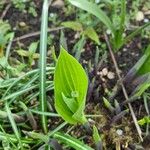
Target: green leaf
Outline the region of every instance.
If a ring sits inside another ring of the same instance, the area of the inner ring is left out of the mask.
[[[46,63],[47,47],[47,37],[48,21],[48,10],[49,6],[48,4],[48,0],[44,0],[43,4],[42,13],[41,22],[41,26],[40,43],[40,52],[39,69],[40,69],[39,74],[39,84],[40,92],[39,96],[40,106],[40,110],[44,112],[45,111],[47,110],[46,92]],[[42,126],[45,133],[47,133],[47,117],[43,115],[41,117]]]
[[[103,96],[103,101],[106,108],[107,108],[112,112],[114,112],[115,108],[113,107],[109,101],[109,100],[104,97]]]
[[[138,97],[142,95],[144,91],[148,89],[150,86],[150,66],[149,68],[150,64],[150,44],[147,49],[146,49],[144,54],[139,60],[128,73],[125,78],[126,83],[127,82],[130,81],[134,79],[136,79],[136,84],[137,82],[136,89],[135,87],[133,94],[132,92],[132,97]]]
[[[96,32],[92,27],[89,27],[82,33],[94,41],[99,45],[100,43],[99,38]]]
[[[31,55],[32,55],[36,52],[38,45],[39,42],[32,42],[29,47],[30,56]]]
[[[37,133],[33,131],[29,132],[27,131],[23,131],[24,133],[35,140],[40,140],[46,143],[48,143],[49,139],[48,135],[45,135],[41,133]]]
[[[84,46],[86,42],[85,37],[83,34],[82,36],[76,43],[73,48],[73,52],[75,53],[75,58],[78,60],[80,60],[81,54]]]
[[[89,2],[86,0],[69,0],[69,2],[75,6],[80,8],[92,14],[98,18],[99,18],[100,21],[104,23],[107,27],[109,29],[110,29],[113,34],[115,33],[115,29],[111,21],[107,15],[106,16],[105,12],[100,9],[96,4]]]
[[[65,49],[61,48],[61,50],[57,63],[54,76],[54,83],[55,103],[55,107],[59,115],[66,121],[72,124],[81,123],[85,123],[86,121],[86,119],[84,115],[85,102],[86,98],[88,83],[87,75],[82,67],[75,58],[70,55]]]
[[[101,138],[98,132],[98,130],[96,126],[94,124],[93,129],[93,138],[96,144],[97,143],[101,141]]]
[[[150,22],[147,23],[139,27],[125,38],[124,40],[124,44],[128,42],[129,41],[138,34],[142,32],[141,31],[149,26],[150,26]]]
[[[67,98],[62,92],[62,97],[64,101],[67,106],[72,112],[72,114],[73,112],[74,114],[77,109],[77,105],[78,105],[76,100],[73,98]]]
[[[73,148],[76,150],[94,150],[92,148],[86,145],[82,142],[79,140],[75,138],[70,136],[71,135],[59,133],[55,133],[54,135],[54,139],[55,138],[59,140],[63,143],[64,143]]]
[[[147,49],[146,49],[144,54],[139,60],[130,70],[126,76],[127,81],[129,78],[133,78],[136,74],[136,76],[140,76],[150,72],[150,66],[149,68],[150,64],[150,44]]]
[[[67,44],[67,40],[63,31],[64,30],[61,30],[60,39],[60,45],[66,49],[67,51],[68,47]]]
[[[148,123],[150,123],[150,117],[149,116],[145,116],[145,117],[141,119],[138,121],[139,125],[143,126],[144,125]]]
[[[136,97],[140,97],[144,92],[145,91],[150,87],[150,73],[148,73],[146,74],[141,76],[136,79],[136,80],[140,80],[137,82],[139,82],[136,88],[132,94],[133,95],[132,98]]]
[[[28,57],[29,55],[29,51],[23,50],[24,49],[20,49],[16,51],[18,55],[22,56],[23,57]]]
[[[67,21],[62,23],[63,26],[71,29],[75,31],[82,31],[83,29],[82,24],[78,22],[74,21]]]
[[[8,103],[6,101],[5,106],[5,107],[9,120],[11,125],[16,137],[18,140],[20,146],[22,147],[22,143],[20,139],[20,133],[17,127],[17,125],[13,117]]]
[[[141,59],[145,58],[144,59],[144,60],[140,68],[137,73],[139,74],[137,75],[142,75],[146,73],[150,72],[150,45],[149,45],[144,54],[142,58]]]

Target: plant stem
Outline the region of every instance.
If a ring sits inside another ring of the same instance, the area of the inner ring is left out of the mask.
[[[119,68],[114,55],[109,41],[108,38],[109,37],[105,34],[104,34],[107,45],[111,56],[113,62],[115,67],[116,72],[120,82],[123,92],[124,96],[126,100],[126,102],[129,98],[124,85],[122,81],[122,79],[120,75]],[[143,141],[142,134],[142,132],[139,125],[136,117],[131,104],[129,103],[128,102],[128,106],[131,113],[132,118],[136,127],[138,133],[141,141]]]
[[[40,96],[39,94],[40,102],[40,111],[42,112],[46,112],[47,108],[46,95],[46,61],[47,45],[47,36],[48,20],[48,0],[44,0],[43,8],[42,13],[42,17],[41,22],[42,20],[41,27],[40,44],[40,63],[39,61],[40,69],[40,78],[39,76],[40,81],[39,86],[40,84]],[[47,133],[47,117],[45,115],[41,115],[41,120],[44,133]]]

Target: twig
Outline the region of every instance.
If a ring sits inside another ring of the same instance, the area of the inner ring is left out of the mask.
[[[116,72],[120,82],[123,92],[124,96],[126,100],[126,102],[129,98],[124,85],[122,81],[122,79],[120,75],[119,68],[114,55],[109,41],[108,38],[109,37],[105,34],[104,34],[107,45],[111,56],[113,62],[115,67]],[[142,132],[139,125],[136,117],[131,104],[129,102],[128,104],[129,109],[131,113],[131,115],[133,120],[138,133],[141,141],[143,141],[142,134]]]
[[[28,38],[35,36],[36,36],[40,35],[40,31],[35,32],[31,33],[15,38],[13,41],[14,42]],[[47,33],[48,32],[51,32],[63,29],[66,27],[55,27],[57,28],[48,29]]]
[[[5,16],[7,12],[11,6],[11,4],[8,4],[2,14],[0,18],[2,20]]]

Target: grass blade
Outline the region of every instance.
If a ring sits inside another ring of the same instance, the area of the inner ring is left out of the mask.
[[[77,139],[70,136],[66,134],[59,133],[55,133],[54,135],[54,139],[55,138],[66,144],[71,147],[72,147],[76,150],[94,150],[92,148],[86,145],[82,142]]]
[[[124,43],[124,44],[128,42],[129,41],[138,34],[141,33],[142,30],[146,28],[150,25],[150,22],[147,23],[142,26],[138,28],[125,38]]]
[[[113,34],[115,33],[115,29],[111,21],[108,17],[96,4],[89,2],[86,0],[69,0],[70,3],[77,7],[79,7],[79,8],[84,10],[92,14],[98,18],[99,18],[100,21],[104,23],[107,27],[109,29],[110,29]]]
[[[39,76],[40,82],[40,96],[39,94],[40,102],[40,109],[42,112],[46,111],[46,104],[47,106],[46,99],[46,61],[47,45],[47,37],[48,21],[48,0],[45,0],[43,6],[42,17],[41,21],[42,20],[41,28],[40,43],[40,63],[39,61],[40,69],[40,78]],[[42,115],[41,118],[42,126],[45,133],[47,133],[47,117],[44,115]]]
[[[22,148],[22,144],[20,138],[20,134],[18,130],[17,126],[13,117],[11,111],[7,102],[6,101],[5,106],[9,120],[11,124],[13,130],[17,139],[18,139],[20,145]]]

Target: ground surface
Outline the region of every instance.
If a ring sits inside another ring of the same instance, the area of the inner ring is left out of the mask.
[[[100,45],[100,56],[98,60],[98,65],[94,62],[96,50],[96,44],[88,38],[81,54],[80,61],[83,65],[87,69],[89,77],[89,89],[87,99],[86,114],[102,115],[98,117],[90,117],[88,122],[92,125],[95,124],[102,135],[104,149],[111,150],[116,149],[118,143],[122,149],[134,149],[135,145],[142,145],[146,148],[150,142],[148,138],[142,143],[141,143],[129,110],[125,112],[129,105],[122,106],[118,116],[118,112],[112,112],[104,105],[103,101],[103,97],[109,97],[109,92],[111,92],[113,88],[116,84],[118,80],[114,65],[105,42],[104,36],[103,36],[101,31],[97,30],[101,43],[104,44],[104,48]],[[42,2],[35,0],[35,9],[37,13],[36,17],[26,12],[29,5],[27,4],[23,12],[19,10],[12,5],[10,7],[6,13],[3,19],[8,21],[10,24],[12,29],[15,33],[15,40],[19,37],[23,35],[40,31],[41,16]],[[127,73],[139,59],[142,56],[143,50],[147,46],[150,41],[150,38],[146,38],[141,35],[137,35],[135,38],[123,47],[115,55],[122,77],[124,77]],[[67,4],[58,6],[55,4],[50,7],[49,11],[51,15],[56,14],[56,19],[50,19],[49,24],[49,28],[61,27],[61,22],[67,20],[76,20],[76,15],[74,11],[74,15],[64,12],[70,9],[65,5]],[[16,54],[15,50],[21,47],[23,49],[27,49],[32,42],[39,40],[39,35],[25,38],[21,40],[14,41],[13,44],[10,55],[15,58],[21,61],[21,57]],[[77,125],[70,131],[70,135],[77,137],[85,136],[84,140],[86,144],[88,144],[93,147],[93,141],[90,133],[87,132],[83,126]],[[132,103],[133,109],[136,116],[138,120],[147,115],[142,97],[141,99]],[[71,50],[76,41],[77,32],[70,29],[63,29],[65,37],[67,41],[69,52],[74,55],[74,52]],[[50,39],[49,44],[50,46],[54,45],[56,49],[56,54],[59,50],[60,29],[53,32],[49,32]],[[54,130],[63,120],[56,118],[49,118],[49,130]],[[117,102],[121,105],[125,99],[121,90],[116,98]],[[37,123],[37,131],[41,131],[38,116],[34,116]],[[37,99],[33,99],[29,107],[34,107],[34,105],[38,104]],[[142,125],[141,129],[145,138],[146,127]],[[142,20],[140,23],[133,19],[133,25],[143,24]],[[47,93],[48,97],[53,97],[53,91]],[[10,3],[6,3],[0,14],[4,11],[6,7]],[[66,131],[71,128],[68,124],[64,130]],[[131,94],[130,88],[129,90],[127,86],[127,92]],[[141,9],[144,4],[139,6],[140,7],[136,9]],[[114,101],[111,101],[111,104],[114,105]],[[25,129],[22,125],[21,130]],[[147,14],[146,18],[150,18]],[[48,61],[52,61],[52,59],[48,59]],[[32,68],[36,68],[35,64]],[[102,73],[106,71],[106,75]],[[108,73],[112,74],[109,77]]]

